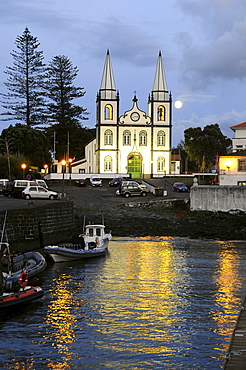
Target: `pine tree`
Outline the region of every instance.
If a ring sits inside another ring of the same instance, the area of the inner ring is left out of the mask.
[[[83,114],[87,114],[86,109],[81,106],[72,104],[72,101],[76,98],[83,97],[85,93],[84,88],[74,86],[73,83],[78,74],[78,68],[73,66],[71,61],[66,56],[62,55],[63,56],[55,56],[49,64],[47,68],[46,81],[46,90],[47,96],[50,100],[47,105],[50,122],[59,123],[57,124],[68,126],[80,124],[80,120],[87,119]]]
[[[2,120],[17,120],[24,121],[28,126],[44,123],[44,118],[43,114],[44,108],[43,81],[45,69],[45,65],[43,63],[43,52],[38,50],[40,44],[36,37],[32,36],[28,28],[26,28],[21,36],[17,36],[15,43],[17,50],[13,50],[11,54],[13,58],[13,66],[6,69],[5,73],[9,75],[5,84],[9,92],[1,95],[3,97],[2,106],[8,111],[1,114],[8,117]]]
[[[85,93],[84,88],[74,86],[74,81],[78,74],[78,68],[73,66],[72,62],[64,55],[54,56],[50,63],[48,64],[46,76],[46,92],[48,100],[47,107],[47,116],[51,125],[46,132],[49,137],[53,136],[54,131],[56,131],[56,137],[57,157],[63,158],[69,152],[69,155],[76,156],[79,152],[77,140],[78,142],[79,137],[81,142],[81,131],[82,129],[81,120],[87,119],[86,116],[88,114],[87,109],[82,107],[83,106],[73,104],[74,99],[83,97]],[[68,135],[70,138],[69,151],[68,150]]]

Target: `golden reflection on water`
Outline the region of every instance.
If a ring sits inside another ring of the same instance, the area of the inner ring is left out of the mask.
[[[192,324],[187,333],[187,324],[182,326],[194,313],[192,307],[192,297],[188,294],[197,294],[191,290],[197,284],[193,277],[200,279],[196,275],[192,276],[192,258],[196,258],[199,254],[199,245],[189,251],[185,243],[183,248],[176,248],[172,238],[160,238],[153,240],[143,238],[139,240],[124,240],[124,247],[118,242],[111,241],[108,257],[98,264],[99,268],[95,273],[87,272],[90,276],[88,288],[90,292],[89,304],[92,315],[88,318],[84,318],[86,325],[93,333],[90,345],[107,352],[123,352],[140,353],[144,355],[158,354],[159,358],[175,356],[176,342],[189,347],[192,334]],[[74,283],[75,275],[63,275],[53,281],[49,294],[51,298],[46,317],[47,328],[44,343],[50,343],[58,352],[60,356],[56,356],[55,361],[47,358],[49,369],[63,370],[70,369],[74,360],[81,355],[77,352],[72,352],[71,345],[80,341],[80,335],[84,335],[84,328],[77,324],[77,319],[83,303],[78,285],[78,295],[74,296]],[[240,262],[240,256],[232,244],[223,242],[212,242],[211,249],[216,246],[214,261],[217,265],[217,270],[213,272],[212,278],[217,287],[214,291],[214,304],[221,307],[221,312],[217,309],[205,312],[210,315],[216,324],[217,328],[212,330],[219,335],[230,336],[232,329],[228,324],[236,320],[232,305],[235,307],[236,296],[241,287],[241,282],[237,267]],[[189,311],[189,315],[185,315],[186,307]],[[219,352],[227,349],[215,348]],[[51,348],[50,353],[55,353]],[[220,248],[215,244],[219,243]]]
[[[43,339],[50,341],[51,345],[57,347],[58,351],[61,355],[60,359],[56,359],[56,364],[52,360],[48,365],[50,369],[55,369],[59,370],[70,369],[71,365],[70,361],[73,359],[76,354],[70,351],[69,344],[73,343],[76,339],[75,333],[76,323],[76,316],[74,312],[73,293],[69,286],[73,277],[63,274],[59,278],[53,280],[53,285],[49,293],[52,298],[50,302],[46,317],[46,324],[48,325],[47,334]]]
[[[232,313],[232,304],[239,306],[240,302],[236,297],[236,293],[240,290],[242,284],[241,277],[238,272],[237,266],[239,265],[240,261],[240,257],[237,250],[232,248],[233,244],[230,242],[218,242],[221,247],[218,258],[218,269],[214,277],[214,281],[218,287],[214,299],[217,304],[221,307],[221,313],[212,313],[212,316],[218,325],[216,332],[221,335],[230,335],[232,331],[231,327],[227,327],[226,323],[236,321],[235,314]],[[232,301],[232,297],[234,297],[233,302]]]
[[[176,254],[172,244],[167,238],[164,240],[153,241],[142,239],[139,241],[129,240],[124,242],[124,252],[117,258],[110,260],[111,268],[107,270],[108,289],[103,292],[104,297],[99,297],[100,301],[104,299],[106,303],[100,308],[101,317],[99,327],[93,329],[102,332],[114,334],[115,340],[109,343],[99,342],[100,348],[110,346],[111,350],[119,351],[142,352],[145,354],[158,353],[167,356],[172,355],[172,349],[165,344],[173,341],[170,334],[176,323],[178,315],[178,306],[182,305],[182,298],[177,295],[178,288],[181,278],[185,280],[186,266],[186,262],[185,258],[181,258],[177,264]],[[130,331],[131,341],[127,340]],[[97,287],[97,296],[101,289]]]

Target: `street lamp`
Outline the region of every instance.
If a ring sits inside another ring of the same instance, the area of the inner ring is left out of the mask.
[[[21,167],[23,171],[23,179],[25,179],[25,174],[26,164],[24,163],[20,165],[22,166]]]
[[[72,170],[71,166],[73,159],[71,158],[69,158],[68,162],[69,160],[69,182],[71,186],[71,170]]]
[[[66,166],[66,160],[63,159],[61,162],[62,168],[62,200],[64,197],[64,174]]]

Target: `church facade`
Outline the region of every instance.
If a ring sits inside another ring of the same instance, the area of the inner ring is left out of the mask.
[[[176,162],[171,163],[172,105],[172,97],[167,88],[161,53],[159,53],[153,85],[153,88],[148,97],[148,111],[147,113],[139,109],[136,94],[133,98],[132,103],[132,107],[121,115],[119,109],[119,94],[116,89],[109,51],[108,50],[106,57],[101,84],[96,101],[96,138],[87,144],[85,148],[85,159],[79,172],[100,174],[112,177],[119,175],[128,175],[133,178],[144,177],[163,176],[167,174],[180,172]],[[73,173],[77,164],[73,164]]]

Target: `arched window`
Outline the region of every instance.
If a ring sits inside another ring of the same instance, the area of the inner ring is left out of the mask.
[[[123,145],[130,145],[131,143],[131,135],[130,131],[126,130],[123,132]]]
[[[146,131],[140,131],[139,138],[139,145],[142,146],[146,146],[147,144],[147,135]]]
[[[158,121],[165,121],[166,119],[166,110],[164,106],[159,106],[158,109]]]
[[[105,120],[112,120],[113,118],[113,109],[112,105],[108,104],[106,105],[105,106]]]
[[[165,132],[163,131],[159,131],[157,134],[157,146],[165,146]]]
[[[165,161],[164,157],[158,157],[157,162],[157,171],[159,172],[163,172],[165,167]]]
[[[105,157],[104,162],[104,170],[107,171],[112,171],[112,157],[108,155],[108,156]]]
[[[104,134],[104,145],[112,145],[113,143],[113,134],[111,130],[106,130]]]

